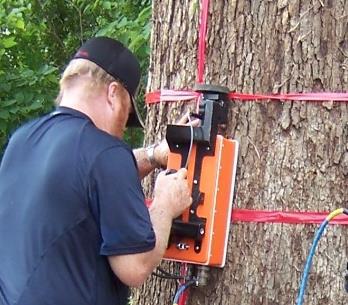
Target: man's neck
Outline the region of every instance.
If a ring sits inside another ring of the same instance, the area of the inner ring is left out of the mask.
[[[103,98],[101,94],[92,93],[82,87],[74,88],[65,89],[63,93],[60,101],[59,106],[68,107],[79,111],[87,115],[92,121],[96,127],[106,132],[110,133],[107,124],[104,102],[102,99]]]

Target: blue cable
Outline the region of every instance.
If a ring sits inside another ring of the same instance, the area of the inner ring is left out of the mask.
[[[180,286],[179,287],[174,297],[173,303],[174,305],[178,304],[179,299],[182,293],[190,286],[195,283],[196,283],[196,280],[191,280],[187,282],[188,283],[183,284]]]
[[[299,292],[297,299],[297,305],[302,305],[303,303],[304,295],[307,283],[310,270],[312,264],[312,260],[318,243],[327,225],[332,219],[341,214],[344,214],[348,216],[348,209],[346,208],[339,208],[330,213],[322,223],[317,231],[309,254],[307,258],[307,259],[303,273],[302,281],[301,282]]]
[[[307,259],[303,273],[302,281],[301,282],[299,292],[297,299],[297,305],[302,305],[303,303],[304,295],[307,283],[310,270],[312,263],[313,256],[314,256],[317,245],[329,221],[328,219],[325,219],[320,226],[317,232],[316,233],[310,252],[307,258]]]

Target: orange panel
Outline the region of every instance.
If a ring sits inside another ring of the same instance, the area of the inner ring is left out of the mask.
[[[225,263],[226,253],[227,253],[228,239],[229,232],[234,191],[237,162],[238,143],[235,141],[224,139],[223,142],[223,152],[221,156],[220,168],[218,184],[217,201],[214,219],[215,219],[213,231],[211,254],[209,265],[223,267]]]
[[[232,192],[235,173],[237,153],[237,142],[232,140],[225,139],[221,136],[217,136],[214,156],[205,156],[202,161],[202,166],[199,184],[199,191],[205,194],[203,204],[199,205],[197,209],[197,216],[206,218],[205,234],[203,238],[200,253],[194,251],[194,239],[183,238],[178,241],[181,243],[185,243],[189,248],[185,250],[178,249],[174,243],[170,244],[165,254],[166,259],[186,262],[204,265],[210,265],[221,266],[224,264],[232,203]],[[188,175],[188,181],[192,190],[196,151],[196,145],[193,145],[192,153],[189,158]],[[168,169],[179,169],[181,162],[181,154],[170,153],[168,161]],[[189,213],[189,209],[183,213],[183,220],[188,222]]]

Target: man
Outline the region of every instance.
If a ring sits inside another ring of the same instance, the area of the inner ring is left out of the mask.
[[[172,220],[191,204],[185,168],[171,175],[159,174],[155,185],[153,202],[149,211],[145,206],[139,177],[145,176],[158,164],[165,163],[166,153],[162,146],[136,150],[135,155],[121,139],[126,125],[138,121],[134,96],[140,80],[139,65],[133,54],[120,43],[109,38],[99,37],[87,41],[76,54],[67,67],[60,81],[59,107],[50,114],[26,124],[16,131],[9,142],[0,167],[0,305],[88,305],[127,305],[128,287],[141,285],[163,256],[168,240]]]

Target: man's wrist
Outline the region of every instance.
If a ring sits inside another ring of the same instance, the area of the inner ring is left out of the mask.
[[[146,147],[145,148],[145,152],[148,159],[150,163],[153,167],[157,168],[161,167],[161,166],[157,160],[156,160],[155,156],[155,152],[156,146],[157,148],[159,144],[155,143],[155,144],[150,145]]]

